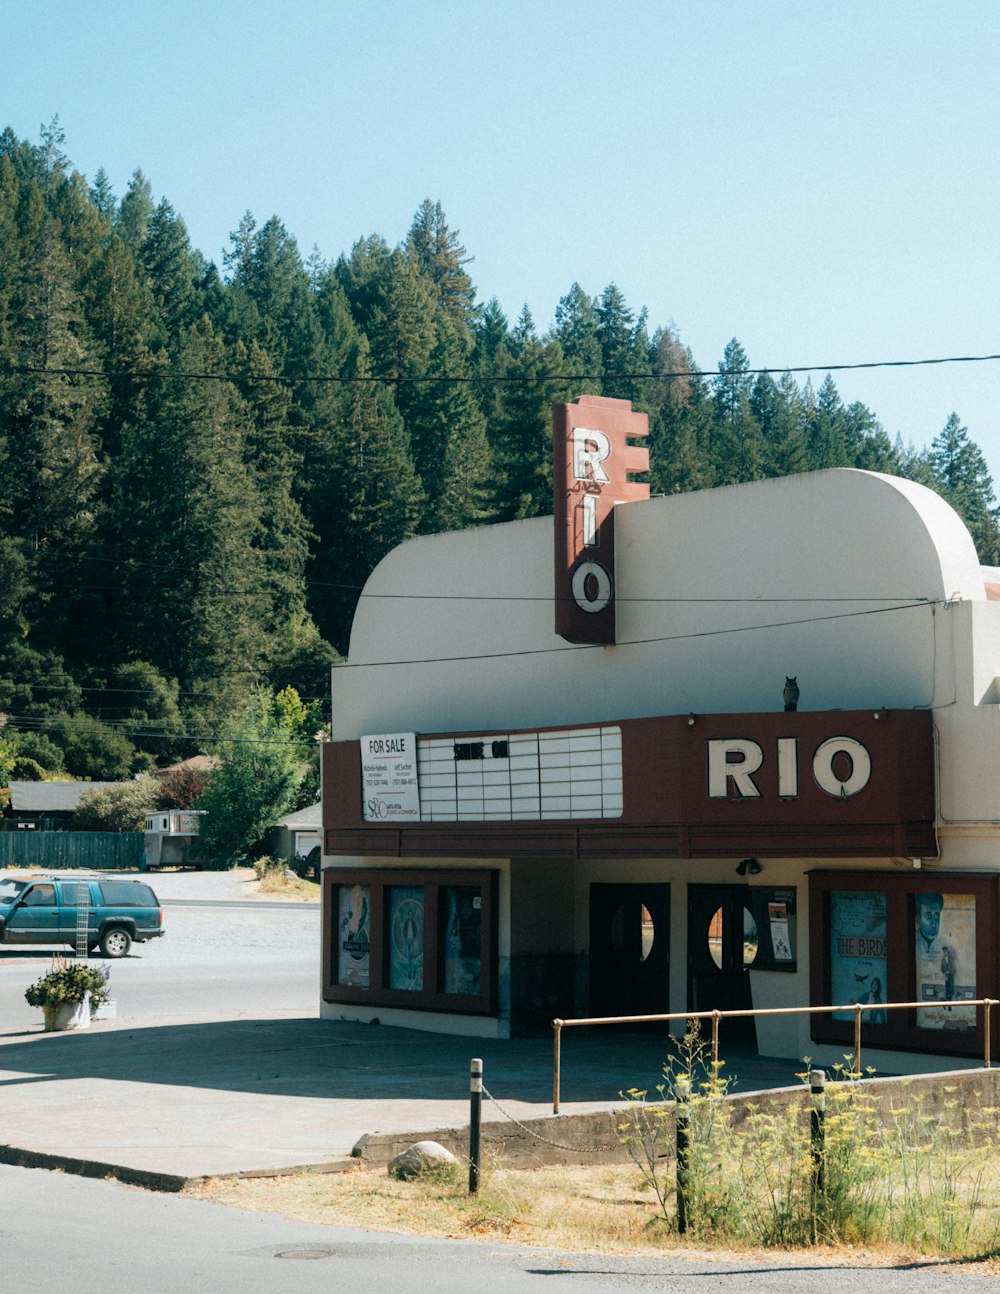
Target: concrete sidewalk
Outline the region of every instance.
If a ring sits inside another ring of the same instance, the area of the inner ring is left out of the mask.
[[[359,1142],[387,1133],[406,1142],[433,1130],[464,1127],[469,1117],[469,1063],[473,1055],[484,1059],[484,1083],[498,1103],[484,1102],[484,1121],[522,1135],[511,1121],[545,1120],[546,1138],[562,1143],[594,1134],[576,1126],[574,1116],[604,1112],[598,1126],[613,1128],[607,1113],[623,1103],[619,1093],[633,1087],[654,1089],[668,1048],[664,1037],[573,1032],[563,1040],[562,1114],[552,1118],[552,1040],[483,1041],[349,1022],[274,1017],[137,1026],[119,1021],[96,1023],[85,1031],[0,1037],[0,1084],[4,1089],[0,1161],[54,1165],[176,1189],[189,1179],[222,1174],[277,1171],[298,1166],[342,1166]],[[795,1063],[730,1056],[727,1070],[740,1090],[795,1084]]]
[[[566,1030],[563,1035],[561,1115],[552,1117],[553,1053],[551,1037],[491,1042],[287,1013],[250,1018],[151,1019],[147,1024],[125,1019],[96,1023],[83,1032],[0,1034],[0,1082],[6,1097],[0,1122],[0,1161],[51,1165],[178,1190],[187,1180],[214,1175],[345,1165],[360,1142],[373,1162],[429,1132],[466,1128],[469,1116],[469,1061],[474,1056],[484,1059],[484,1084],[496,1100],[484,1102],[484,1139],[504,1137],[504,1150],[523,1162],[558,1157],[557,1145],[588,1146],[614,1141],[614,1111],[629,1088],[656,1090],[669,1049],[666,1032],[624,1035],[613,1030]],[[163,903],[238,903],[257,897],[252,870],[227,872],[155,872],[147,876]],[[797,1062],[765,1060],[726,1048],[726,1074],[733,1090],[748,1091],[796,1084]],[[564,1153],[577,1163],[588,1157],[579,1150]],[[517,1125],[531,1123],[531,1135]]]

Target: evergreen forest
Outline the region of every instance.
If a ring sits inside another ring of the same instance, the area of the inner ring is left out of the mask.
[[[984,563],[1000,563],[996,499],[983,456],[956,414],[942,413],[940,433],[928,447],[903,446],[863,403],[843,404],[834,381],[751,373],[752,360],[735,338],[705,376],[674,325],[654,325],[611,283],[596,294],[574,282],[555,307],[552,327],[539,333],[527,308],[511,321],[495,299],[479,303],[467,253],[438,202],[423,200],[400,242],[373,232],[330,261],[303,253],[279,217],[242,216],[218,267],[192,247],[183,218],[138,169],[123,194],[115,194],[103,169],[90,181],[72,168],[56,118],[35,143],[0,134],[0,749],[11,777],[60,774],[113,780],[193,755],[241,728],[252,697],[297,693],[320,725],[329,723],[329,667],[346,648],[360,586],[383,554],[410,536],[551,513],[551,405],[589,392],[627,399],[650,416],[651,491],[667,494],[829,467],[852,466],[911,477],[939,491],[967,521]]]

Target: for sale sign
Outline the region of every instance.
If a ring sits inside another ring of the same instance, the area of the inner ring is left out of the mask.
[[[368,735],[361,739],[362,793],[364,820],[371,823],[415,822],[420,820],[420,805],[417,769],[417,741],[414,733]]]

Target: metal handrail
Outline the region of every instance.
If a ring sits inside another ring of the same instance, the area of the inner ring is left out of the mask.
[[[563,1028],[586,1026],[664,1022],[710,1019],[712,1023],[711,1062],[713,1075],[719,1073],[719,1023],[722,1019],[801,1014],[828,1014],[848,1012],[854,1014],[854,1064],[849,1077],[860,1078],[862,1012],[873,1010],[886,1011],[893,1010],[980,1006],[984,1008],[984,1068],[991,1068],[991,1007],[1000,1004],[1000,1000],[985,998],[932,1002],[851,1003],[843,1005],[679,1012],[663,1014],[553,1020],[554,1046],[553,1113],[560,1113],[561,1061],[561,1033]]]

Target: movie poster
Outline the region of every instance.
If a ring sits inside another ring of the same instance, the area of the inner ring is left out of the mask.
[[[790,935],[788,906],[787,902],[768,902],[768,912],[773,959],[776,962],[790,962],[794,960]]]
[[[424,986],[424,891],[422,886],[392,886],[389,893],[390,949],[389,988],[406,991],[421,991]]]
[[[832,1005],[861,1004],[871,1005],[884,1003],[887,965],[886,920],[886,897],[884,892],[833,891],[830,896],[831,944],[831,979]],[[888,1021],[886,1010],[872,1009],[863,1012],[863,1024],[884,1024]],[[834,1020],[854,1020],[854,1011],[844,1011],[831,1014]]]
[[[975,895],[927,893],[915,895],[915,944],[917,1001],[943,1004],[916,1011],[917,1027],[926,1029],[973,1030],[976,1025],[976,1008],[944,1003],[976,999],[976,969]]]
[[[338,982],[342,986],[367,989],[369,985],[370,917],[370,888],[365,885],[341,885],[339,889]]]
[[[449,886],[442,889],[442,897],[445,923],[444,930],[444,991],[449,994],[479,996],[481,981],[481,931],[482,899],[479,887]]]

